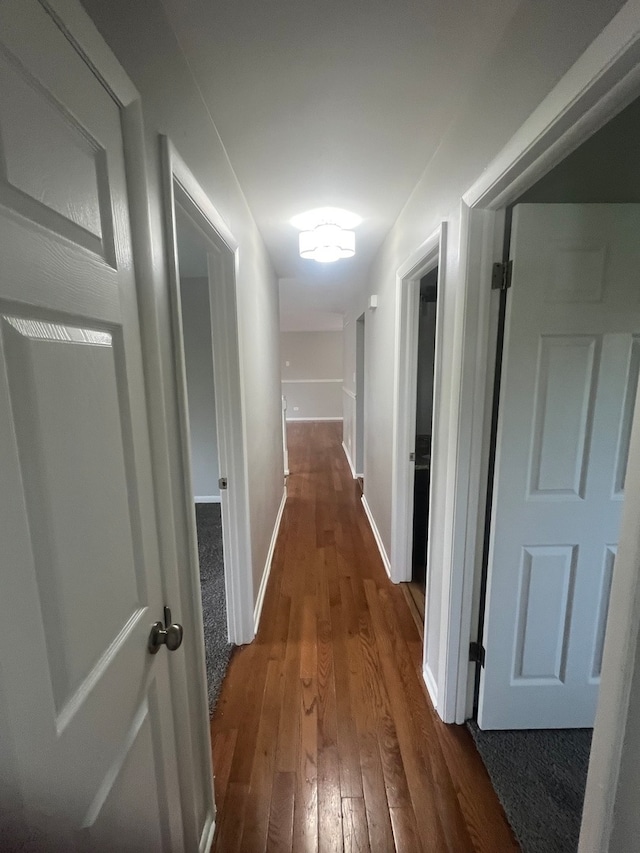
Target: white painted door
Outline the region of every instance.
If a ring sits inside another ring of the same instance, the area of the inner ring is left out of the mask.
[[[162,617],[163,603],[158,552],[119,108],[36,0],[4,0],[0,5],[0,513],[1,571],[0,622],[3,646],[0,662],[0,848],[37,850],[174,851],[183,849],[166,648],[154,657],[146,651],[150,625]]]
[[[515,207],[511,243],[514,277],[509,291],[498,430],[485,631],[486,664],[481,676],[478,722],[483,729],[588,727],[594,724],[610,587],[620,520],[630,429],[640,365],[640,205],[522,205]]]

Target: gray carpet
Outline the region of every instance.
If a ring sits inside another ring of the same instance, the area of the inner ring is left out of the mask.
[[[203,612],[209,707],[212,715],[232,651],[232,646],[228,643],[221,519],[221,509],[219,504],[196,504],[196,516]]]
[[[524,853],[573,853],[577,850],[592,733],[592,729],[516,731],[481,731],[472,720],[467,724],[509,821]]]

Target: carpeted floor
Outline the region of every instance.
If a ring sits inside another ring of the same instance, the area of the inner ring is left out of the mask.
[[[574,853],[577,849],[592,735],[592,729],[511,731],[481,731],[473,721],[468,721],[468,726],[510,823],[524,853]]]
[[[220,504],[196,504],[196,516],[203,612],[208,692],[210,713],[213,713],[233,647],[228,643],[221,519]]]

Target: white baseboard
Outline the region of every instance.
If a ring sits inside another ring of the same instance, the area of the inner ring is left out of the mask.
[[[361,498],[363,507],[372,531],[386,571],[391,580],[390,562],[381,537],[372,513],[365,496],[363,494]]]
[[[221,495],[207,495],[203,496],[194,496],[194,503],[203,503],[207,504],[214,503],[221,503]]]
[[[262,578],[254,610],[254,630],[257,635],[263,605],[267,586],[270,574],[278,535],[287,497],[287,490],[285,486],[283,491],[283,495],[277,515],[266,560]]]
[[[357,479],[357,475],[349,453],[347,447],[343,440],[342,447],[344,451],[348,464],[352,474],[353,479]]]
[[[215,819],[213,814],[209,814],[204,826],[199,845],[199,853],[209,853],[212,845],[215,832]]]
[[[430,698],[434,708],[437,712],[438,702],[438,690],[436,681],[431,670],[427,664],[424,664],[423,669],[423,678]]]
[[[343,421],[343,417],[287,417],[286,420],[288,422],[332,422]]]

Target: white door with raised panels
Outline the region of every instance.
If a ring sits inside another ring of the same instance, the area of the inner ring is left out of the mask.
[[[163,613],[144,388],[119,108],[36,0],[4,0],[0,5],[0,535],[2,564],[0,590],[0,850],[179,851],[183,846],[166,647],[154,656],[146,650],[151,626]]]
[[[594,723],[611,582],[619,530],[629,438],[640,364],[640,205],[557,205],[518,205],[514,211],[511,241],[512,286],[508,293],[484,639],[486,661],[481,676],[478,722],[485,729],[589,727]]]

